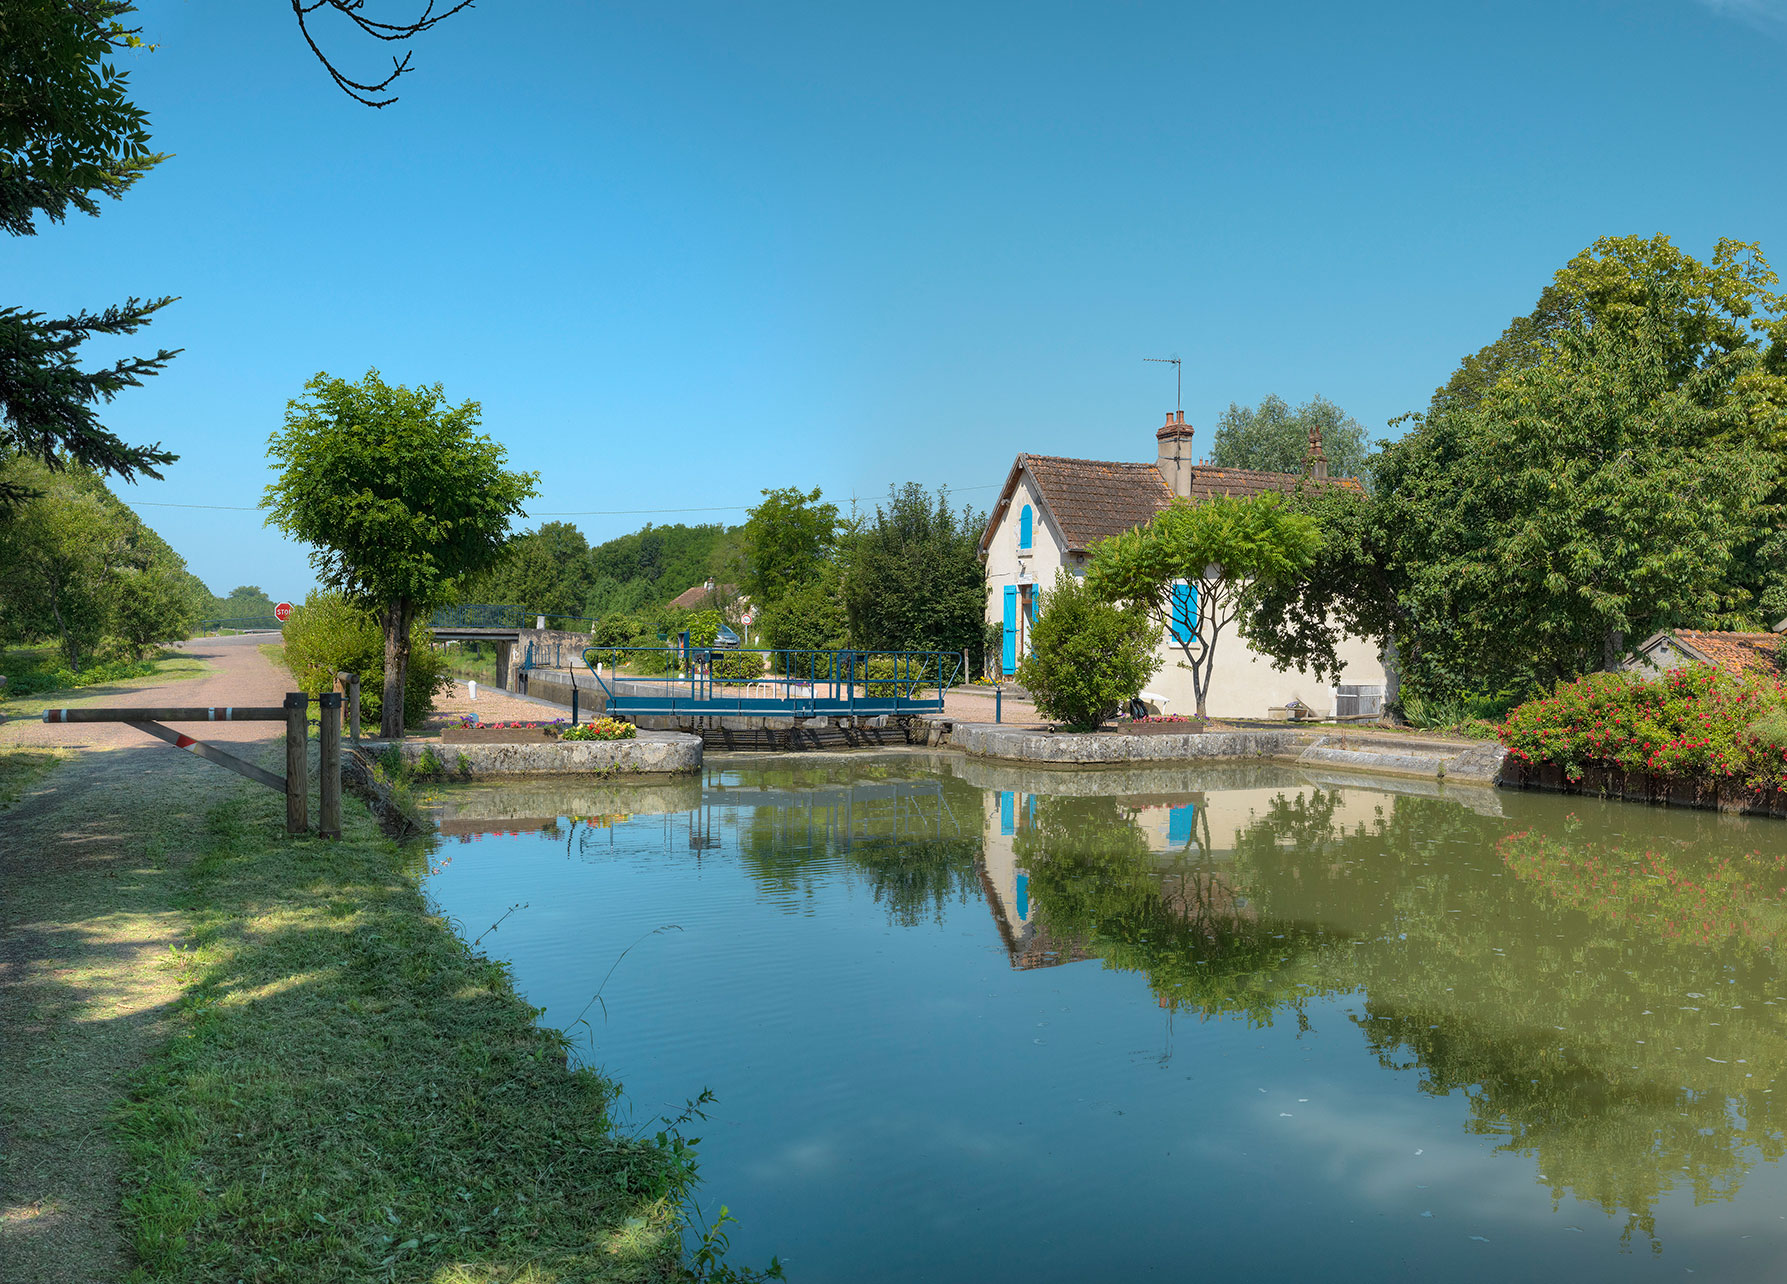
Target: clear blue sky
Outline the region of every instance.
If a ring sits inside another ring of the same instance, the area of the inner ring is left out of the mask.
[[[1379,434],[1533,301],[1552,271],[1600,234],[1664,232],[1700,255],[1722,234],[1760,242],[1787,269],[1787,0],[1374,4],[666,4],[488,0],[418,41],[399,104],[374,112],[344,98],[305,49],[281,0],[145,0],[140,18],[158,50],[126,60],[167,162],[104,213],[7,245],[9,297],[46,310],[102,305],[128,293],[181,295],[137,345],[185,348],[168,372],[115,402],[107,418],[131,442],[160,439],[184,456],[163,482],[119,489],[128,502],[254,505],[269,477],[264,442],[311,373],[382,373],[482,401],[485,429],[545,480],[533,513],[746,505],[765,487],[795,484],[874,499],[891,482],[949,483],[983,507],[1017,451],[1144,459],[1173,396],[1171,370],[1140,359],[1178,352],[1201,445],[1227,403],[1327,394]],[[245,582],[296,598],[312,583],[305,555],[249,512],[140,508],[217,592]],[[595,541],[656,521],[741,520],[738,512],[571,517]],[[348,72],[375,72],[385,51],[331,23],[320,30]]]

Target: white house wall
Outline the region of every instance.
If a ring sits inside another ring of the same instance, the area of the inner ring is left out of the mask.
[[[1002,624],[1004,586],[1032,583],[1034,592],[1047,592],[1067,558],[1064,539],[1049,517],[1028,469],[1021,471],[1009,506],[1000,514],[986,556],[988,592],[985,619],[990,624]],[[1206,711],[1213,718],[1261,718],[1293,697],[1323,714],[1332,713],[1333,701],[1329,684],[1302,670],[1278,671],[1270,660],[1252,651],[1231,623],[1220,638]],[[1159,650],[1163,663],[1144,690],[1166,700],[1151,702],[1159,712],[1193,714],[1197,706],[1190,672],[1178,666],[1184,655],[1164,632]],[[1343,665],[1340,684],[1384,685],[1385,673],[1374,642],[1348,637],[1336,648]],[[1026,554],[1019,552],[1020,513],[1027,503],[1033,509],[1033,548]]]

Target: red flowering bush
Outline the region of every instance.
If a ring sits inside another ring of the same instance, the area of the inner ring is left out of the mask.
[[[1551,696],[1529,701],[1511,711],[1499,731],[1501,741],[1521,762],[1561,764],[1568,779],[1579,780],[1584,766],[1607,766],[1687,777],[1741,777],[1758,786],[1787,787],[1787,749],[1769,729],[1787,707],[1787,689],[1775,679],[1734,676],[1710,665],[1674,670],[1655,680],[1642,680],[1626,674],[1599,673],[1557,687]]]

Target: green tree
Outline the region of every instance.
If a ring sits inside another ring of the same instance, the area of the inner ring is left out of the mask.
[[[835,505],[821,502],[822,491],[815,487],[810,493],[794,487],[761,491],[763,500],[749,511],[741,533],[743,573],[738,586],[753,602],[766,607],[816,580],[834,551],[840,528],[839,514]]]
[[[1160,633],[1143,609],[1135,606],[1117,607],[1095,596],[1071,572],[1060,570],[1052,589],[1045,594],[1031,633],[1032,651],[1020,661],[1016,677],[1045,717],[1065,723],[1070,731],[1094,730],[1117,711],[1125,700],[1133,698],[1162,663],[1155,643]]]
[[[115,591],[112,627],[119,640],[137,657],[149,654],[158,644],[184,638],[191,633],[198,612],[183,568],[161,562],[120,575]]]
[[[1308,461],[1310,432],[1318,430],[1330,476],[1367,478],[1368,443],[1364,426],[1334,403],[1319,394],[1295,409],[1277,395],[1267,395],[1256,408],[1231,403],[1220,417],[1212,446],[1211,461],[1219,466],[1287,473],[1303,473]]]
[[[1278,494],[1241,499],[1223,496],[1193,505],[1179,500],[1157,514],[1147,525],[1097,543],[1087,573],[1087,589],[1105,601],[1129,603],[1141,608],[1184,654],[1182,664],[1192,675],[1198,718],[1207,717],[1207,701],[1218,641],[1223,631],[1242,614],[1250,593],[1294,580],[1313,562],[1322,538],[1313,518],[1288,510]]]
[[[556,521],[542,523],[538,529],[518,535],[507,541],[497,561],[487,569],[467,577],[458,596],[469,602],[518,605],[542,614],[581,617],[597,580],[586,540],[572,523]]]
[[[374,369],[357,383],[319,373],[307,383],[304,395],[288,403],[284,429],[270,437],[270,454],[282,463],[281,475],[264,493],[270,523],[313,547],[311,562],[323,584],[377,611],[384,639],[381,735],[398,739],[404,728],[404,684],[412,643],[412,626],[426,610],[447,597],[455,580],[494,563],[511,520],[537,488],[538,474],[506,472],[504,448],[477,432],[480,406],[474,401],[448,406],[441,385],[413,388],[386,384]]]
[[[1560,269],[1534,309],[1462,365],[1400,440],[1386,444],[1372,464],[1376,494],[1353,506],[1338,496],[1304,495],[1292,502],[1321,521],[1324,544],[1304,583],[1254,596],[1246,626],[1255,647],[1282,662],[1330,666],[1340,636],[1377,637],[1394,684],[1400,675],[1427,697],[1500,690],[1519,693],[1619,661],[1627,643],[1657,628],[1755,626],[1787,615],[1787,538],[1781,531],[1782,461],[1787,449],[1787,346],[1782,295],[1758,246],[1721,240],[1709,264],[1684,254],[1663,237],[1599,240]]]
[[[972,665],[982,644],[986,594],[985,572],[978,556],[978,540],[985,516],[970,509],[951,510],[946,489],[932,497],[917,482],[890,489],[887,505],[879,506],[853,542],[843,574],[843,600],[853,645],[866,650],[899,651],[905,650],[970,651]]]
[[[0,0],[0,229],[16,237],[36,234],[38,217],[61,223],[70,210],[96,216],[99,197],[117,198],[164,156],[150,151],[147,115],[127,98],[128,76],[111,59],[121,51],[143,47],[136,31],[122,22],[134,7],[119,0]],[[77,362],[79,348],[88,338],[133,335],[172,299],[163,297],[55,317],[15,305],[0,306],[0,461],[24,455],[55,471],[69,464],[125,478],[161,476],[157,469],[178,457],[159,446],[130,446],[100,424],[95,407],[158,371],[177,353],[165,350],[150,358],[121,358],[108,367],[84,371]],[[0,481],[0,511],[14,507],[29,494],[15,481]]]

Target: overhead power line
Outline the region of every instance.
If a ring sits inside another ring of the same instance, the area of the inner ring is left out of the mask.
[[[685,513],[747,511],[755,505],[733,505],[729,506],[713,506],[616,510],[527,510],[527,517],[558,516],[592,516],[678,514]],[[134,501],[126,501],[135,507],[156,507],[216,511],[260,511],[259,506],[236,506],[180,503],[160,501]],[[965,487],[945,486],[952,494],[998,488],[998,482]]]

